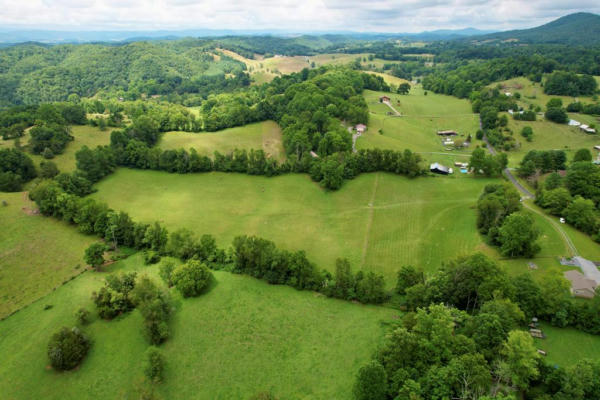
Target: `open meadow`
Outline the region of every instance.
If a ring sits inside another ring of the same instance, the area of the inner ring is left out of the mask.
[[[287,399],[349,398],[356,370],[367,361],[382,339],[386,328],[382,322],[390,321],[398,312],[382,307],[358,305],[280,286],[271,286],[252,278],[215,271],[216,283],[210,291],[199,298],[183,299],[172,289],[176,310],[170,325],[172,335],[161,348],[167,359],[166,381],[159,389],[162,398],[213,399],[249,398],[254,395],[269,392]],[[99,289],[107,272],[134,271],[149,275],[158,282],[157,266],[144,267],[141,254],[108,266],[106,272],[87,272],[16,314],[0,323],[0,356],[3,361],[0,367],[0,392],[5,399],[79,399],[83,398],[110,399],[138,399],[143,376],[142,359],[148,344],[142,333],[143,318],[137,310],[110,321],[98,320],[90,296],[92,291]],[[73,312],[82,306],[93,312],[92,322],[82,329],[94,339],[91,351],[81,366],[74,371],[59,373],[47,367],[46,346],[50,334],[62,326],[73,326],[77,323]],[[53,305],[45,311],[44,305]]]
[[[400,150],[409,149],[422,154],[424,158],[431,162],[442,161],[437,159],[443,155],[431,153],[447,153],[452,156],[450,161],[468,161],[464,156],[470,154],[470,147],[463,150],[453,150],[442,144],[442,138],[436,134],[438,130],[454,130],[459,133],[458,139],[466,140],[469,134],[474,138],[478,127],[478,116],[471,111],[471,106],[468,101],[429,92],[427,96],[420,86],[414,86],[408,95],[401,95],[370,91],[365,91],[364,96],[369,107],[369,120],[368,130],[357,141],[357,148],[376,148]],[[379,98],[384,95],[391,97],[391,105],[401,116],[396,116],[388,105],[379,102]],[[475,144],[474,139],[471,148]]]
[[[203,132],[199,133],[183,132],[168,132],[163,134],[159,146],[164,149],[187,149],[194,148],[199,154],[212,156],[216,150],[223,154],[231,153],[235,149],[262,149],[268,157],[271,157],[279,161],[285,160],[285,153],[282,142],[281,131],[277,123],[270,121],[266,121],[238,127],[226,129],[215,132]]]
[[[75,153],[85,145],[90,148],[94,148],[100,145],[106,145],[110,144],[110,137],[111,129],[107,129],[106,131],[102,131],[98,128],[87,125],[75,125],[71,127],[71,133],[75,140],[68,143],[63,153],[57,155],[51,160],[56,164],[60,172],[73,172],[76,168],[76,162]],[[14,147],[14,139],[10,140],[0,140],[0,149],[5,148],[10,148]],[[41,162],[46,160],[40,155],[35,155],[27,152],[34,162],[37,168]],[[21,146],[26,147],[29,141],[29,134],[26,132],[24,137],[20,138],[20,142]]]
[[[42,296],[80,272],[86,267],[83,261],[84,250],[91,243],[95,241],[96,237],[81,235],[74,227],[50,217],[33,214],[36,205],[27,199],[27,193],[0,193],[0,201],[5,201],[8,205],[0,207],[0,319]]]
[[[519,163],[528,151],[533,150],[564,150],[567,154],[568,159],[571,160],[574,154],[578,149],[585,148],[589,149],[594,155],[598,153],[592,148],[600,143],[600,136],[586,133],[576,127],[565,124],[557,124],[543,119],[535,121],[516,121],[509,116],[508,128],[512,130],[514,136],[519,144],[519,148],[507,152],[509,163],[509,167],[518,167]],[[528,142],[520,133],[525,126],[530,126],[534,133],[532,142]],[[581,115],[574,114],[570,114],[570,117],[581,121]]]

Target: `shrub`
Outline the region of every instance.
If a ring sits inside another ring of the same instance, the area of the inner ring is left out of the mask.
[[[54,153],[50,148],[46,147],[43,152],[42,155],[45,159],[51,159],[55,157]]]
[[[159,275],[164,282],[170,287],[173,287],[172,274],[175,268],[175,264],[171,261],[167,261],[163,263],[162,263],[159,268]]]
[[[69,370],[75,368],[83,359],[86,355],[90,347],[90,342],[88,338],[76,328],[69,329],[64,327],[52,336],[48,345],[48,354],[52,367],[58,370]]]
[[[157,383],[162,382],[165,362],[164,356],[161,353],[156,347],[152,346],[146,351],[145,358],[144,373],[147,378],[151,381]]]
[[[89,322],[90,312],[86,309],[82,307],[76,311],[75,315],[77,319],[80,324],[85,325]]]
[[[564,110],[564,109],[556,107],[553,107],[548,109],[545,114],[545,118],[550,121],[557,123],[567,123],[569,119],[567,114]]]
[[[98,269],[104,262],[104,253],[106,250],[106,246],[101,243],[93,243],[85,250],[85,254],[84,258],[85,262],[92,266],[93,268]]]
[[[151,250],[147,250],[143,252],[143,254],[145,265],[149,265],[158,263],[160,261],[161,257],[159,253],[155,251]]]
[[[211,272],[205,264],[201,264],[198,260],[191,260],[173,271],[172,278],[173,283],[182,294],[185,297],[192,297],[200,295],[207,287],[212,277]]]
[[[170,317],[171,309],[168,294],[159,289],[150,278],[144,276],[137,282],[135,287],[131,292],[131,299],[144,318],[144,328],[146,336],[151,344],[157,345],[165,341],[169,337],[169,333],[168,321]]]

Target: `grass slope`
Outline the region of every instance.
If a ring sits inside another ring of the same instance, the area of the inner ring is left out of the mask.
[[[546,336],[546,339],[534,339],[538,348],[547,351],[547,359],[552,365],[567,366],[574,364],[579,360],[586,358],[597,360],[600,356],[600,337],[582,332],[572,328],[559,328],[553,327],[547,324],[542,324],[541,328]]]
[[[162,347],[167,360],[166,382],[158,389],[164,398],[210,399],[248,398],[258,392],[269,391],[287,399],[349,398],[354,376],[360,365],[368,360],[382,338],[385,329],[380,322],[389,320],[396,314],[393,310],[328,299],[310,292],[299,292],[287,287],[272,286],[248,277],[233,275],[226,272],[215,272],[216,284],[210,292],[197,299],[182,299],[174,293],[177,310],[171,323],[172,337]],[[74,311],[81,306],[94,310],[89,294],[101,286],[105,273],[87,272],[44,298],[0,323],[0,356],[4,362],[0,365],[0,391],[6,399],[77,399],[84,398],[111,399],[138,399],[137,387],[142,377],[142,360],[147,344],[141,333],[142,319],[137,311],[108,322],[97,319],[83,329],[94,339],[91,352],[79,368],[71,372],[57,373],[47,368],[46,344],[50,334],[63,325],[75,325]],[[145,267],[139,255],[109,266],[111,271],[136,270],[156,277],[157,267]],[[42,304],[53,304],[53,308],[44,312]]]
[[[219,173],[180,175],[158,172],[121,169],[100,183],[94,197],[107,202],[113,208],[126,211],[136,220],[145,221],[162,220],[170,229],[185,227],[199,233],[213,233],[221,245],[228,246],[234,236],[241,234],[254,234],[273,240],[281,247],[294,250],[306,250],[309,256],[321,268],[333,269],[336,257],[347,257],[355,267],[383,272],[391,284],[399,266],[410,262],[428,269],[436,269],[443,260],[474,251],[482,242],[475,229],[475,213],[472,207],[488,180],[468,179],[434,178],[412,180],[389,174],[365,174],[345,184],[341,191],[325,192],[305,175],[288,175],[271,178]]]
[[[60,172],[70,172],[76,170],[76,164],[75,153],[85,145],[90,148],[94,148],[100,145],[108,145],[110,142],[110,129],[103,131],[96,127],[92,127],[87,125],[79,126],[71,126],[72,133],[74,140],[68,143],[63,153],[58,155],[51,159],[57,166]],[[46,160],[40,155],[34,155],[29,152],[27,152],[34,162],[35,165],[39,167],[40,162]],[[0,149],[14,147],[14,140],[4,141],[0,140]],[[21,138],[21,145],[26,146],[29,141],[29,133]]]
[[[27,200],[26,193],[0,193],[0,201],[5,200],[9,206],[0,207],[0,219],[2,227],[0,231],[0,318],[5,316],[36,299],[48,293],[50,290],[81,271],[77,266],[84,266],[83,258],[84,250],[96,238],[79,234],[75,229],[55,219],[26,213],[22,208],[32,209],[35,205]]]
[[[242,149],[263,149],[266,154],[278,160],[285,159],[285,153],[282,143],[281,130],[276,122],[270,121],[263,122],[246,125],[241,127],[231,128],[216,132],[193,133],[187,132],[168,132],[163,135],[159,145],[163,149],[195,148],[201,154],[212,156],[215,150],[225,154],[232,152],[235,148]]]
[[[357,140],[357,148],[376,148],[402,150],[407,148],[413,151],[424,153],[425,159],[433,161],[445,161],[430,153],[448,152],[437,134],[437,130],[456,130],[464,140],[470,134],[474,137],[478,127],[478,117],[472,113],[469,102],[448,96],[431,93],[426,94],[419,85],[411,89],[410,94],[404,96],[391,94],[391,104],[402,116],[389,115],[391,108],[379,102],[379,97],[383,95],[390,95],[382,92],[365,91],[364,96],[368,104],[370,113],[370,119],[367,132]],[[469,155],[470,149],[459,151],[451,150],[452,160],[466,161],[465,157],[459,155]]]

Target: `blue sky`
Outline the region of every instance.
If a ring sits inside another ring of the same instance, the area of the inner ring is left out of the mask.
[[[450,29],[469,27],[500,30],[533,27],[570,13],[581,11],[600,13],[600,0],[361,0],[212,0],[208,1],[190,0],[0,0],[0,27],[13,27],[67,30],[106,30],[193,29],[281,29],[289,31],[337,30],[393,32],[417,32],[425,30]]]

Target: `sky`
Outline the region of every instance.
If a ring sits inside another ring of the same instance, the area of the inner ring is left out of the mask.
[[[600,0],[279,0],[275,1],[269,0],[0,0],[0,28],[50,29],[61,30],[162,30],[197,29],[280,30],[301,32],[314,31],[417,32],[440,29],[457,29],[471,27],[487,30],[504,30],[534,27],[570,13],[584,11],[600,14]]]

